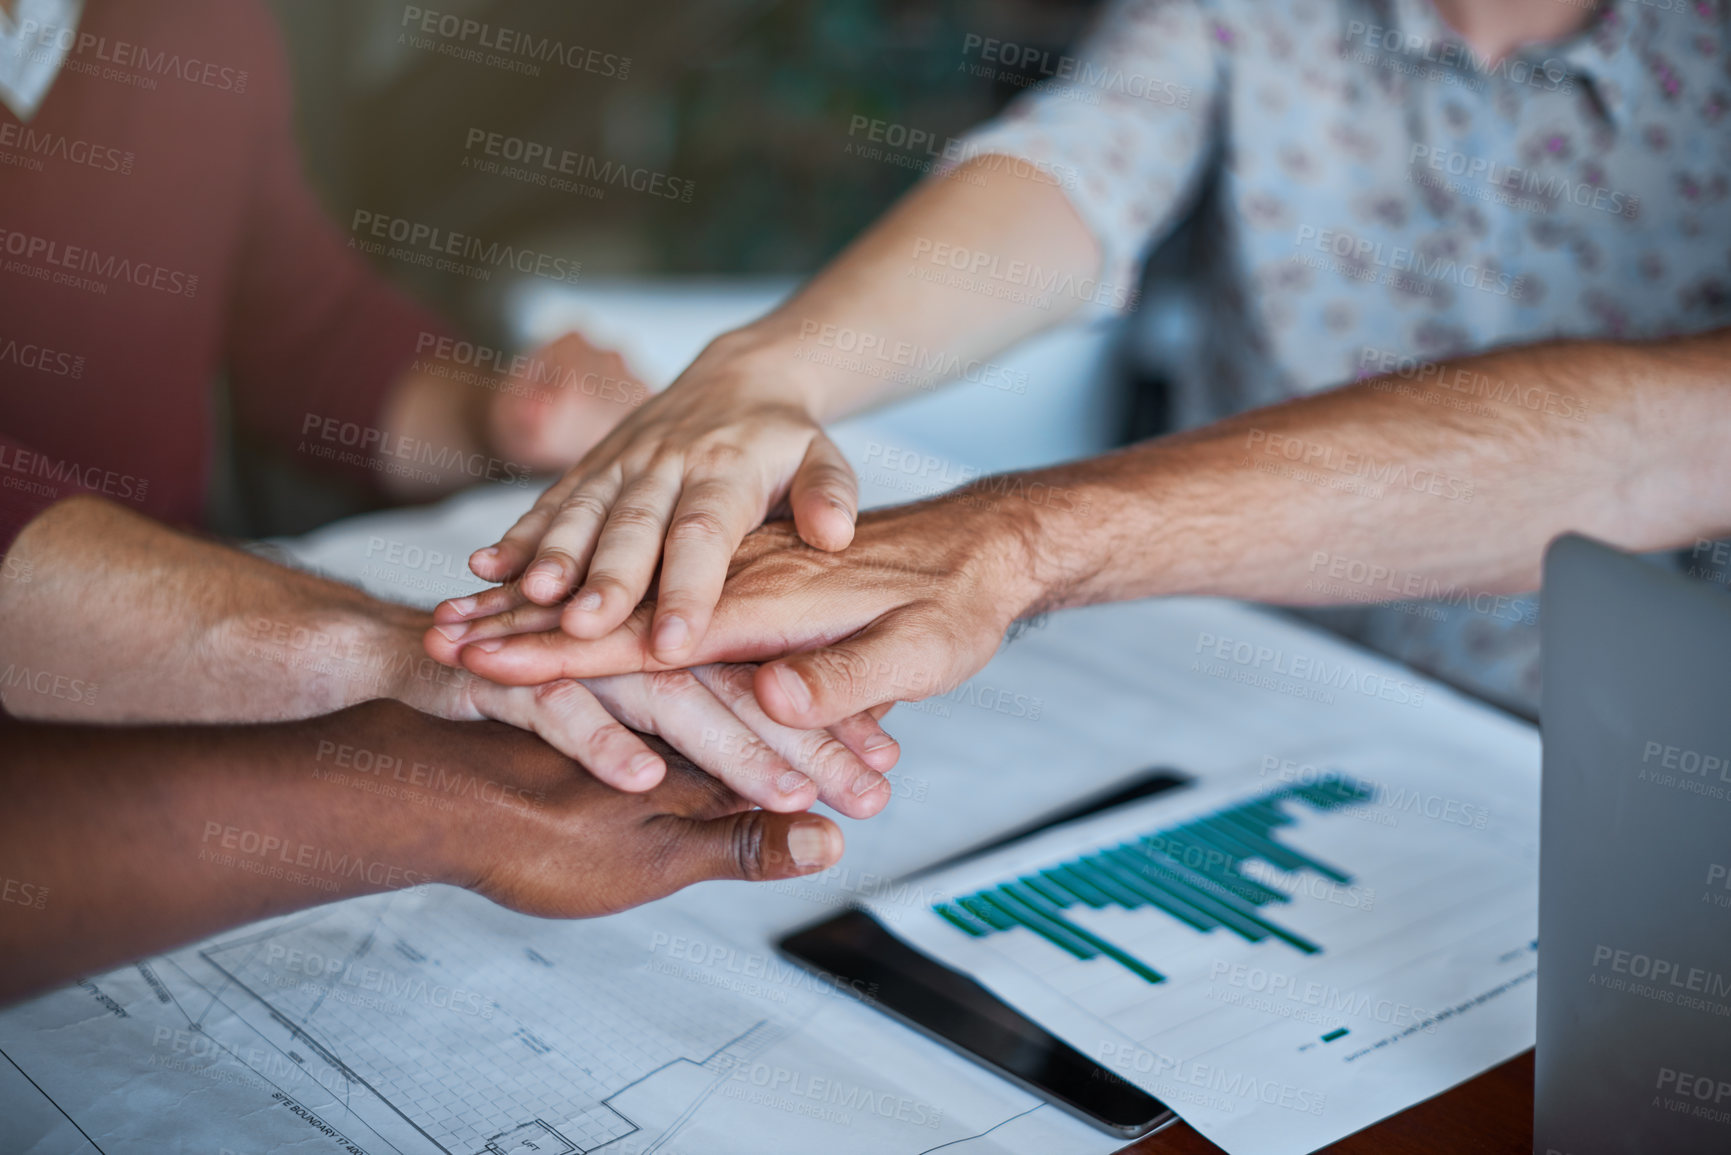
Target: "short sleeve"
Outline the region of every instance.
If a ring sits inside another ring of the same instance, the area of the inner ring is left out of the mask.
[[[1185,208],[1208,163],[1218,101],[1224,91],[1224,55],[1212,20],[1197,0],[1120,0],[1108,7],[1075,54],[1048,62],[1049,80],[1015,100],[1000,117],[964,136],[945,168],[975,157],[995,155],[1017,158],[1055,179],[1105,252],[1100,282],[1126,291],[1100,294],[1097,299],[1132,301],[1148,249]],[[1006,46],[995,51],[989,40],[979,47],[987,66],[1005,67]]]

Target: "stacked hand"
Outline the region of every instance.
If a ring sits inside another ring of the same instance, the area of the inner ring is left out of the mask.
[[[724,878],[757,881],[795,877],[828,867],[840,857],[844,839],[833,822],[817,815],[774,813],[759,809],[670,752],[666,775],[651,789],[632,794],[614,790],[538,739],[503,725],[442,722],[388,702],[374,702],[297,725],[324,739],[382,750],[462,776],[484,777],[496,786],[497,800],[472,796],[444,822],[409,822],[401,805],[383,805],[370,821],[387,826],[380,838],[398,861],[418,864],[427,877],[462,885],[513,909],[545,917],[592,917],[644,903],[701,880]]]
[[[713,346],[674,384],[630,415],[559,481],[496,543],[470,558],[476,575],[494,582],[514,581],[525,601],[556,611],[550,619],[575,638],[600,639],[621,626],[647,596],[659,565],[656,611],[647,631],[656,656],[666,667],[694,664],[731,559],[743,537],[785,502],[803,541],[823,551],[841,550],[852,540],[858,487],[851,468],[791,388],[777,387]]]
[[[874,773],[895,757],[875,721],[892,703],[946,692],[985,665],[1011,623],[1041,601],[1029,503],[978,492],[856,518],[857,486],[851,470],[802,397],[788,369],[726,337],[706,351],[676,383],[628,417],[544,495],[501,541],[470,558],[477,575],[508,585],[440,605],[424,641],[430,656],[497,684],[595,696],[621,717],[642,718],[655,690],[707,688],[762,739],[815,781],[817,797],[851,816],[874,814],[888,796]],[[561,744],[623,789],[637,788],[628,741],[603,725],[594,744]],[[730,765],[717,773],[742,795],[767,806],[777,800],[763,771]],[[789,753],[826,740],[852,754],[819,766]],[[779,508],[793,519],[756,528]],[[570,707],[587,720],[600,706]]]
[[[903,700],[915,700],[946,692],[976,672],[994,653],[1012,622],[1036,606],[1041,596],[1035,557],[1017,528],[1022,512],[1009,501],[942,499],[862,516],[852,546],[838,555],[810,548],[786,523],[771,524],[750,535],[729,563],[723,594],[704,639],[687,657],[687,661],[765,662],[752,675],[757,702],[773,721],[790,726],[820,727]],[[527,686],[559,678],[585,678],[674,668],[651,644],[657,606],[641,605],[612,633],[594,640],[574,638],[560,630],[562,609],[531,602],[513,585],[441,604],[424,642],[431,656],[499,683]]]

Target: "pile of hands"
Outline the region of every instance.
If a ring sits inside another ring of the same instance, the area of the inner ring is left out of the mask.
[[[1038,608],[1022,503],[941,499],[859,515],[856,475],[786,374],[723,342],[711,346],[673,385],[632,411],[571,467],[499,541],[472,554],[470,568],[495,588],[439,604],[422,642],[432,659],[475,676],[462,683],[474,713],[529,728],[619,792],[650,796],[685,773],[633,731],[656,735],[714,779],[736,808],[766,811],[772,842],[788,847],[791,861],[736,872],[743,876],[789,876],[828,866],[841,854],[841,832],[827,819],[802,813],[820,801],[849,818],[869,819],[888,804],[899,746],[879,723],[892,704],[948,692],[986,664],[1015,620]]]

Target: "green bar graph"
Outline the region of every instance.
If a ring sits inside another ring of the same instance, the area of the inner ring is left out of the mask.
[[[1306,955],[1320,953],[1323,948],[1262,915],[1261,908],[1289,902],[1289,896],[1243,874],[1242,866],[1257,859],[1285,872],[1309,871],[1343,885],[1353,881],[1348,873],[1279,843],[1274,832],[1297,821],[1286,808],[1298,802],[1321,813],[1362,804],[1374,797],[1373,787],[1343,774],[1329,774],[1311,783],[1282,787],[1175,827],[1149,834],[932,907],[936,913],[961,932],[978,939],[1021,927],[1077,960],[1108,959],[1150,984],[1165,981],[1160,971],[1065,915],[1071,908],[1155,909],[1199,934],[1221,930],[1253,943],[1275,938]]]

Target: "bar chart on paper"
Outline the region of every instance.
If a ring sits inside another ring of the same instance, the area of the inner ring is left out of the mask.
[[[1065,913],[1070,907],[1158,911],[1201,933],[1221,928],[1249,942],[1277,939],[1303,954],[1317,954],[1323,948],[1264,914],[1263,907],[1291,902],[1290,894],[1245,872],[1255,862],[1324,879],[1337,886],[1351,886],[1351,875],[1281,844],[1277,831],[1295,821],[1284,808],[1298,802],[1322,811],[1362,804],[1374,797],[1373,788],[1340,775],[1326,775],[1309,784],[1287,786],[1198,817],[1175,827],[1128,840],[933,906],[934,912],[965,934],[979,939],[1015,927],[1026,928],[1078,960],[1107,957],[1149,984],[1164,982],[1165,976],[1136,955],[1082,927]]]
[[[972,976],[1107,1069],[1151,1092],[1229,1152],[1309,1152],[1530,1045],[1536,950],[1535,791],[1452,769],[1381,765],[1268,778],[1265,768],[1224,776],[1042,834],[922,878],[922,893],[939,897],[924,912],[877,911],[880,921],[931,956]]]

